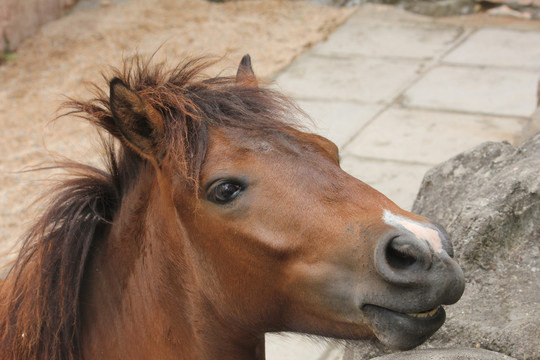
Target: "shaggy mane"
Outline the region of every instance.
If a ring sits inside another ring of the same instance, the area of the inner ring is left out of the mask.
[[[0,358],[13,360],[46,359],[79,360],[81,339],[80,296],[86,265],[96,241],[104,239],[125,194],[146,160],[140,158],[124,144],[118,146],[111,140],[106,146],[105,171],[73,161],[59,165],[68,171],[69,176],[57,185],[47,197],[47,209],[28,232],[22,243],[22,249],[0,290],[0,299],[3,307],[0,313]],[[130,89],[135,91],[161,113],[165,120],[165,139],[170,159],[176,163],[181,175],[196,186],[206,151],[209,127],[227,127],[260,132],[275,131],[287,132],[293,125],[294,114],[301,114],[296,106],[276,91],[239,84],[233,77],[204,78],[201,73],[216,62],[203,59],[191,60],[168,70],[164,64],[151,65],[149,61],[136,57],[125,64],[122,70],[114,69],[106,81],[118,76]],[[89,101],[69,100],[65,105],[68,114],[81,117],[118,139],[122,139],[121,133],[116,127],[111,110],[108,91],[93,85],[95,97]]]

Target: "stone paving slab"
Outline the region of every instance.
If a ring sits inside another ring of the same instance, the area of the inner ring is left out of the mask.
[[[441,65],[431,70],[404,94],[403,104],[407,106],[434,109],[439,109],[462,112],[529,117],[536,108],[536,93],[540,71],[535,71],[501,68],[479,67],[461,67],[446,65]]]
[[[527,68],[540,70],[540,32],[536,31],[522,31],[493,28],[488,28],[479,30],[473,34],[458,48],[445,57],[444,61],[459,64],[464,64],[486,66],[497,66],[515,68]]]
[[[354,102],[340,101],[307,100],[302,100],[297,103],[310,116],[313,121],[315,126],[312,127],[313,131],[328,138],[341,148],[352,138],[379,112],[384,108],[380,105],[359,104]]]
[[[306,360],[310,359],[317,360],[341,360],[343,356],[344,348],[343,344],[333,342],[329,343],[325,340],[313,336],[285,333],[273,334],[266,334],[266,360]]]
[[[416,192],[409,190],[419,188],[424,175],[431,167],[427,165],[408,163],[397,161],[376,159],[357,156],[349,155],[342,156],[341,162],[341,166],[346,172],[368,184],[389,197],[392,201],[405,210],[410,210],[416,197]]]
[[[430,59],[445,52],[463,32],[462,28],[454,26],[447,26],[430,23],[422,24],[412,23],[372,21],[368,20],[350,27],[345,26],[338,29],[330,36],[328,41],[316,45],[312,51],[317,54],[333,55],[350,54],[378,57],[400,57],[420,59]]]
[[[345,153],[357,156],[368,157],[376,159],[410,162],[432,166],[446,160],[450,157],[475,146],[485,141],[496,141],[511,140],[521,129],[525,125],[525,120],[517,118],[494,117],[490,116],[407,109],[394,107],[385,112],[362,131],[345,149]],[[415,192],[415,187],[410,189]]]
[[[288,94],[297,99],[324,99],[361,102],[374,104],[381,103],[388,103],[408,85],[416,77],[420,67],[420,62],[413,60],[376,59],[366,57],[330,57],[318,56],[310,53],[297,60],[284,72],[279,75],[276,80],[280,87]]]

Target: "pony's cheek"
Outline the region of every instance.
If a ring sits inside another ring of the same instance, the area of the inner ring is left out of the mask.
[[[351,322],[356,323],[364,321],[364,317],[359,308],[362,302],[361,294],[359,291],[362,285],[357,273],[343,267],[338,264],[333,264],[325,262],[312,263],[298,262],[290,267],[288,273],[287,291],[293,297],[292,301],[302,308],[311,309],[315,312],[319,313],[319,316],[331,320],[341,322]]]

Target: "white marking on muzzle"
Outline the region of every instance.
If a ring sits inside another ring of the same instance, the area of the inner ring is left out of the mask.
[[[383,221],[389,225],[394,226],[401,226],[414,235],[418,238],[423,240],[427,242],[431,246],[434,251],[438,253],[444,251],[442,244],[442,240],[439,232],[436,230],[423,224],[417,222],[413,220],[394,214],[388,210],[384,210],[383,215]]]

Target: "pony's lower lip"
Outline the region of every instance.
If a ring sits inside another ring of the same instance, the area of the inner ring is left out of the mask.
[[[387,308],[374,305],[367,304],[362,307],[362,309],[371,307],[375,308],[379,308],[384,311],[394,313],[397,315],[405,316],[410,317],[421,319],[427,319],[435,317],[439,314],[440,311],[444,311],[442,307],[443,306],[437,306],[429,310],[424,311],[420,312],[405,312],[394,310]]]
[[[421,344],[441,327],[444,322],[446,317],[445,312],[442,306],[437,306],[431,310],[419,312],[402,312],[375,305],[363,305],[362,310],[371,323],[371,327],[378,339],[382,342],[391,347],[403,350],[412,348]]]

